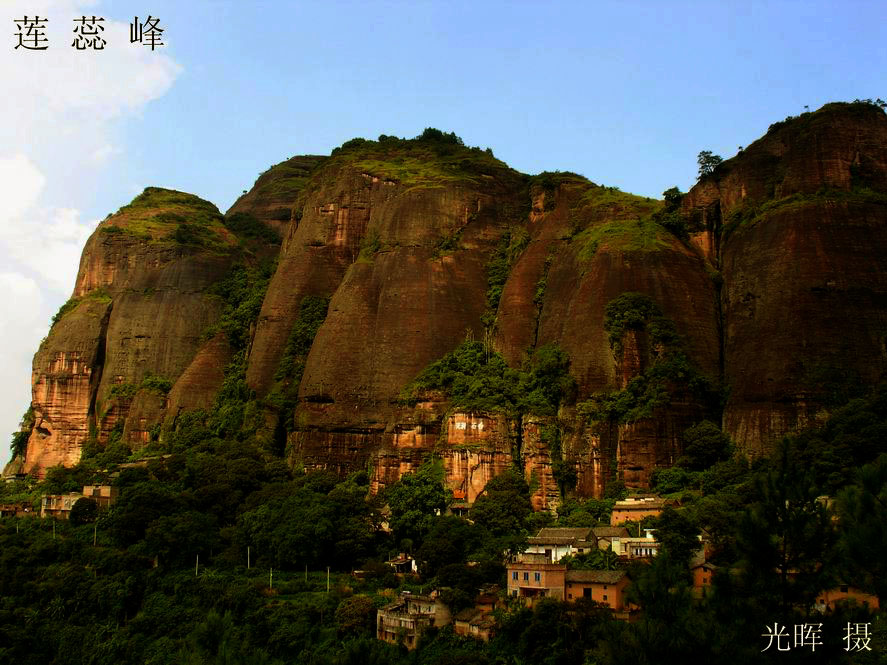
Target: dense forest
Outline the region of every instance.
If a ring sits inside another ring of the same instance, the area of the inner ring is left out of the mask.
[[[813,602],[821,590],[849,583],[885,599],[884,549],[887,543],[887,455],[877,456],[887,431],[887,385],[834,411],[824,425],[785,439],[773,459],[749,461],[731,449],[727,438],[708,422],[695,427],[679,465],[656,474],[653,487],[681,505],[651,520],[663,549],[651,562],[630,564],[630,599],[644,609],[638,623],[614,621],[609,610],[585,599],[569,604],[547,599],[529,610],[516,603],[496,612],[496,635],[488,644],[454,634],[451,627],[429,629],[414,652],[375,640],[374,613],[403,590],[426,592],[435,588],[454,611],[470,606],[483,583],[504,584],[505,553],[523,550],[527,536],[546,525],[581,526],[608,524],[613,502],[626,491],[614,482],[603,499],[566,498],[556,515],[531,511],[529,484],[514,471],[494,478],[465,518],[446,514],[452,498],[443,488],[441,467],[433,458],[378,497],[371,494],[366,471],[343,479],[326,472],[291,470],[248,434],[220,435],[226,405],[179,425],[161,455],[151,451],[132,454],[120,446],[90,451],[75,468],[52,468],[43,481],[6,482],[0,502],[38,501],[41,494],[79,491],[84,484],[113,479],[121,494],[110,510],[98,512],[83,499],[68,521],[9,517],[0,521],[0,662],[22,664],[71,663],[673,663],[731,658],[738,662],[883,662],[887,631],[882,616],[852,605],[820,615]],[[717,572],[711,595],[694,599],[687,565],[702,532],[713,544]],[[763,652],[767,625],[821,625],[821,646]],[[385,561],[406,549],[420,562],[418,577],[397,578]],[[847,624],[869,624],[870,650],[846,652]],[[576,560],[570,566],[612,566],[614,562]]]

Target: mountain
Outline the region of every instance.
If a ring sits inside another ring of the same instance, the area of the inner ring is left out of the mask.
[[[351,140],[327,156],[297,156],[269,168],[225,215],[197,196],[152,187],[100,223],[84,248],[74,292],[34,356],[32,405],[23,421],[22,446],[6,471],[42,472],[111,446],[162,453],[168,434],[210,417],[220,436],[253,437],[292,465],[346,471],[369,468],[375,490],[394,482],[433,452],[444,460],[447,485],[473,501],[489,479],[517,463],[531,480],[536,508],[555,505],[565,491],[600,496],[611,481],[646,487],[654,469],[671,466],[682,453],[684,430],[705,419],[715,421],[750,456],[768,455],[782,435],[821,421],[831,410],[883,379],[887,357],[887,115],[873,103],[838,103],[774,124],[765,136],[713,168],[683,197],[672,190],[664,201],[635,196],[564,171],[527,176],[453,135],[430,129],[416,139]]]

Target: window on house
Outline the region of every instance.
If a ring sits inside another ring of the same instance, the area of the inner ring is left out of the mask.
[[[537,582],[541,581],[541,573],[539,572],[535,572],[534,575],[534,580]]]
[[[513,589],[515,590],[512,590],[512,596],[515,597],[519,594],[518,593],[517,589]]]
[[[512,579],[514,580],[518,580],[518,572],[516,571],[515,570],[512,574]]]
[[[583,597],[590,598],[592,594],[591,593],[591,589],[589,588],[584,588],[583,591]]]
[[[523,575],[523,580],[525,581],[529,581],[529,572],[524,572]]]
[[[606,594],[603,595],[603,600],[606,601],[608,600],[608,595]]]
[[[569,600],[570,599],[574,598],[573,597],[573,596],[570,592],[568,595]]]
[[[609,587],[606,585],[604,585],[603,588],[605,590]]]

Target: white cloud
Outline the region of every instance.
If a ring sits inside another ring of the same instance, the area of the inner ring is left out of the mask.
[[[99,173],[127,153],[114,136],[117,123],[139,118],[148,103],[166,94],[183,68],[165,53],[130,45],[128,23],[112,20],[110,7],[104,17],[106,48],[101,51],[81,51],[71,48],[73,19],[84,14],[102,14],[94,0],[17,0],[2,3],[6,22],[20,15],[48,17],[47,34],[49,49],[38,52],[15,48],[13,29],[0,36],[0,76],[7,96],[0,108],[0,264],[6,272],[0,274],[0,284],[8,315],[0,327],[0,405],[0,432],[13,431],[28,402],[31,357],[47,327],[53,309],[72,292],[82,246],[98,221],[81,219],[80,209],[93,199],[92,187]],[[0,464],[8,454],[0,442]]]
[[[17,429],[20,418],[30,405],[30,384],[26,377],[30,377],[31,358],[40,340],[47,333],[49,318],[47,311],[48,306],[36,281],[16,273],[0,273],[0,291],[3,295],[4,316],[0,317],[0,343],[3,349],[3,360],[0,364],[0,389],[3,397],[0,401],[0,468],[8,457],[8,435]]]
[[[4,158],[0,156],[0,220],[9,221],[19,219],[30,208],[34,205],[45,184],[45,177],[26,155],[20,153],[13,156]]]
[[[100,165],[107,161],[112,157],[123,153],[122,148],[106,143],[93,151],[89,158],[91,162],[97,165]]]

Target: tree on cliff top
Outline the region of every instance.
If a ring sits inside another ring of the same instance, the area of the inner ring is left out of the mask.
[[[714,154],[710,151],[704,150],[699,153],[697,157],[697,161],[699,169],[698,174],[698,178],[700,179],[713,173],[716,167],[723,162],[723,157]]]

